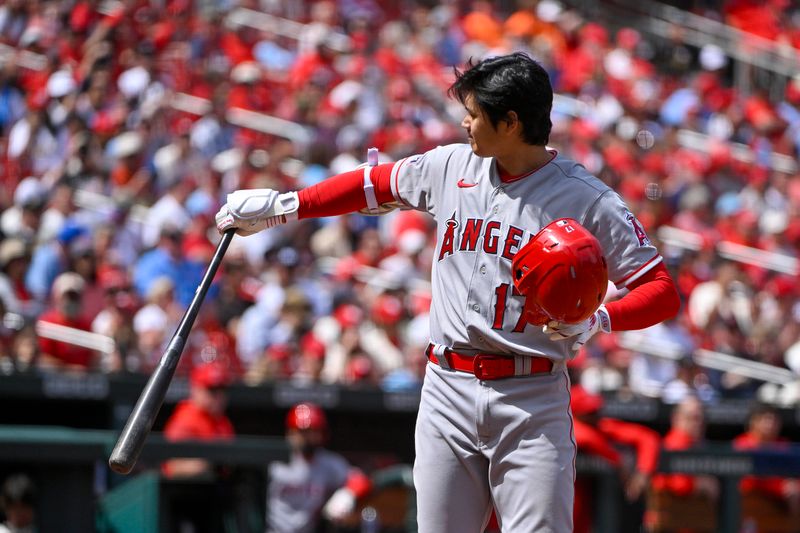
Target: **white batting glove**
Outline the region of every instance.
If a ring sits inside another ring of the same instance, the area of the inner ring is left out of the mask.
[[[346,487],[342,487],[333,493],[323,508],[322,513],[326,519],[334,521],[339,521],[343,519],[355,510],[356,504],[356,498],[353,492]]]
[[[574,352],[580,349],[593,335],[599,331],[606,333],[611,333],[610,318],[604,305],[601,305],[595,313],[587,319],[577,324],[567,324],[556,321],[552,321],[543,327],[543,332],[549,336],[550,340],[557,341],[573,337],[577,337],[571,348]]]
[[[268,228],[285,223],[289,220],[296,220],[298,216],[299,201],[297,192],[281,193],[271,189],[252,189],[248,190],[238,190],[227,195],[227,202],[218,212],[215,216],[217,230],[222,233],[231,228],[236,228],[236,233],[243,236],[248,236]]]

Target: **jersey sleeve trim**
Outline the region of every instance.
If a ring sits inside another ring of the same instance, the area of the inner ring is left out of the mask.
[[[402,198],[399,192],[399,174],[401,169],[407,162],[409,158],[407,157],[396,163],[392,169],[390,180],[391,191],[395,199],[403,204],[408,207],[413,207],[403,198]]]
[[[662,255],[658,254],[635,271],[618,281],[614,281],[614,285],[619,288],[625,287],[634,281],[638,279],[648,272],[663,261]]]

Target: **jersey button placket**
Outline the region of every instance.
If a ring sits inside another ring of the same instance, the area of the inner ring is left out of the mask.
[[[503,203],[505,192],[502,187],[498,187],[494,192],[492,199],[493,201],[492,214],[497,215],[500,210],[500,205],[497,205]]]

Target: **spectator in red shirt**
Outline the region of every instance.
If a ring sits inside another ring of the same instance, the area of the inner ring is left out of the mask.
[[[764,404],[757,404],[753,409],[749,417],[747,431],[733,439],[733,447],[739,450],[780,449],[788,444],[787,439],[780,437],[782,423],[778,412],[774,407]],[[756,493],[784,503],[792,514],[800,518],[800,480],[775,476],[764,477],[754,476],[745,476],[740,483],[740,489],[743,496]]]
[[[39,322],[44,323],[41,327],[46,328],[47,324],[53,324],[90,332],[91,324],[82,313],[81,299],[85,286],[84,280],[76,272],[66,272],[59,275],[54,281],[52,289],[53,306],[41,315]],[[39,343],[41,351],[40,360],[40,367],[79,371],[88,371],[97,363],[96,353],[90,349],[66,342],[52,339],[39,332]]]
[[[663,440],[663,450],[687,450],[702,446],[704,440],[705,426],[704,409],[702,404],[696,396],[688,396],[673,408],[671,419],[671,428]],[[657,474],[653,477],[652,484],[654,491],[668,493],[676,498],[702,497],[708,499],[716,506],[719,495],[719,482],[714,476],[679,474]],[[646,522],[659,520],[658,512],[652,513],[649,510]],[[678,533],[691,533],[704,529],[689,527],[681,529]]]
[[[164,437],[169,441],[198,440],[203,441],[232,440],[235,434],[233,425],[225,413],[227,402],[226,388],[230,383],[230,373],[221,363],[215,361],[194,367],[190,376],[190,391],[189,398],[180,402],[168,420],[164,429]],[[194,458],[171,459],[163,465],[163,472],[170,477],[188,477],[200,475],[210,472],[212,465],[204,459]]]
[[[704,440],[705,424],[703,405],[695,396],[689,396],[674,408],[671,418],[671,429],[663,439],[663,450],[687,450],[701,446]],[[658,490],[667,490],[678,496],[686,496],[694,494],[704,494],[715,500],[719,494],[719,487],[717,479],[709,476],[695,476],[684,474],[659,474],[653,477],[653,487]]]
[[[642,497],[651,477],[657,466],[660,446],[660,437],[657,432],[642,425],[600,416],[600,410],[604,403],[602,396],[590,393],[580,385],[574,385],[571,390],[571,406],[574,419],[574,434],[579,453],[598,456],[604,458],[619,472],[624,484],[625,496],[628,502],[636,502]],[[575,484],[574,529],[575,533],[590,532],[592,523],[592,504],[593,498],[591,480],[579,474]],[[633,471],[628,471],[618,448],[620,446],[632,447],[636,453],[636,463]]]

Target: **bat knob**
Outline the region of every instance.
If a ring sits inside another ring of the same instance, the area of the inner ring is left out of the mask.
[[[123,475],[126,475],[130,473],[133,465],[129,465],[122,462],[112,457],[108,462],[110,469],[116,473]]]

